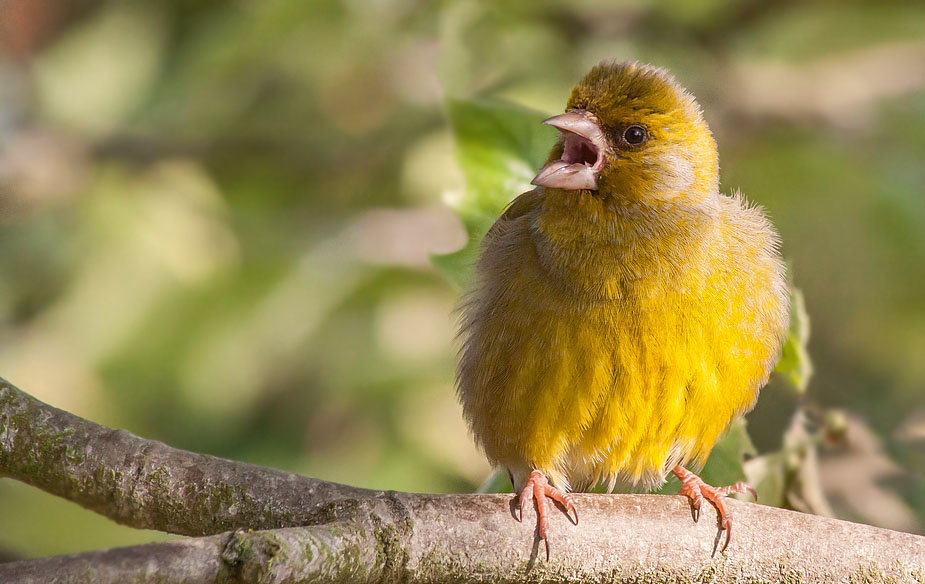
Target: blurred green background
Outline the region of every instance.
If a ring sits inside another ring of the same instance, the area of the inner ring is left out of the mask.
[[[811,320],[815,375],[802,398],[778,378],[765,390],[748,426],[758,450],[799,471],[790,505],[911,532],[925,529],[925,4],[918,2],[670,1],[507,2],[383,0],[204,0],[124,1],[0,0],[0,375],[44,401],[87,418],[181,447],[362,486],[417,491],[457,492],[475,490],[491,471],[468,437],[453,391],[455,284],[432,266],[431,255],[456,251],[467,236],[455,211],[466,189],[444,107],[447,98],[493,98],[551,114],[561,110],[570,88],[590,66],[603,59],[636,59],[667,67],[699,97],[719,143],[724,190],[739,189],[766,208],[778,227]],[[0,547],[25,556],[73,552],[164,537],[121,527],[24,485],[0,479]],[[810,430],[836,435],[794,461],[792,416],[799,402]],[[799,505],[799,493],[825,503]]]

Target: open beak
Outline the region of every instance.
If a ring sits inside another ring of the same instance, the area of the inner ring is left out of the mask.
[[[607,140],[600,126],[586,110],[574,110],[547,119],[543,123],[555,127],[563,133],[563,153],[560,159],[552,161],[542,168],[531,182],[535,185],[570,190],[597,190],[597,177],[604,163],[603,153],[607,147]]]

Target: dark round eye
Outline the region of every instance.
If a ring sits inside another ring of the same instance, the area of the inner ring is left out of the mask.
[[[623,134],[623,138],[629,145],[639,145],[646,141],[647,137],[647,133],[644,127],[637,125],[627,127]]]

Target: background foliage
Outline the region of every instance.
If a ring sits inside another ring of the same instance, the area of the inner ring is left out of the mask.
[[[748,474],[769,502],[922,533],[925,517],[925,95],[925,4],[901,2],[633,1],[509,2],[383,0],[113,1],[0,0],[0,374],[47,402],[94,420],[183,447],[363,486],[418,491],[470,491],[482,484],[490,470],[469,441],[453,393],[453,307],[472,247],[457,254],[528,181],[552,138],[534,120],[560,110],[574,81],[601,58],[638,59],[668,67],[698,96],[719,142],[724,190],[738,188],[767,209],[778,227],[811,320],[814,375],[803,393],[777,376],[747,421],[713,458],[718,473]],[[158,535],[128,530],[27,487],[3,479],[0,483],[0,546],[25,555],[62,553],[155,539]],[[798,342],[788,349],[789,373],[803,371]]]

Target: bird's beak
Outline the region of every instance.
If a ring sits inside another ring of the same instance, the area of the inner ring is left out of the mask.
[[[555,127],[563,133],[563,153],[560,159],[552,161],[545,165],[531,182],[535,185],[570,190],[596,190],[598,175],[604,163],[603,153],[608,147],[606,138],[599,124],[588,111],[580,110],[573,110],[566,113],[549,118],[542,123]]]

